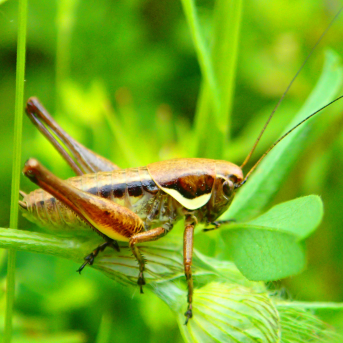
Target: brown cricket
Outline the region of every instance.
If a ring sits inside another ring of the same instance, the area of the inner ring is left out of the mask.
[[[153,163],[145,167],[121,169],[116,165],[86,148],[69,136],[54,120],[35,97],[27,101],[26,111],[31,120],[52,143],[67,161],[78,176],[65,181],[61,180],[46,169],[36,159],[28,159],[22,172],[32,181],[42,188],[28,194],[22,192],[23,198],[20,205],[28,218],[42,226],[75,231],[79,229],[87,229],[92,228],[104,238],[105,242],[88,255],[80,268],[79,273],[88,264],[93,264],[94,258],[109,245],[118,249],[117,241],[127,241],[139,265],[138,285],[143,294],[145,260],[135,244],[156,240],[166,235],[181,218],[185,217],[184,248],[184,266],[188,287],[188,309],[186,313],[187,320],[192,317],[193,280],[191,271],[194,227],[199,223],[220,225],[216,220],[228,207],[233,198],[235,190],[243,182],[243,174],[241,168],[229,162],[198,158],[178,159]],[[48,130],[44,124],[68,147],[73,159]]]
[[[87,256],[78,270],[80,273],[87,264],[92,265],[96,256],[109,245],[119,251],[118,241],[127,242],[139,264],[138,284],[143,294],[145,261],[136,244],[156,240],[166,235],[180,218],[185,218],[185,227],[183,241],[184,269],[188,288],[188,308],[185,314],[187,323],[192,316],[193,288],[192,269],[193,238],[195,226],[200,223],[216,228],[225,222],[217,220],[228,208],[232,201],[236,190],[244,184],[250,175],[270,151],[291,132],[328,106],[343,97],[339,97],[310,115],[287,132],[266,151],[244,177],[242,170],[249,160],[273,115],[294,81],[313,51],[342,10],[341,8],[319,39],[294,77],[272,112],[248,156],[240,167],[230,162],[225,161],[199,158],[176,159],[152,163],[144,167],[123,169],[85,147],[68,135],[54,120],[36,98],[32,97],[27,101],[26,112],[33,123],[50,141],[78,176],[65,180],[61,180],[45,168],[36,159],[28,159],[22,172],[41,188],[28,194],[21,192],[23,198],[19,203],[27,218],[41,226],[57,231],[64,230],[76,235],[81,234],[91,228],[106,240]],[[56,137],[63,143],[65,147],[60,144]]]
[[[99,246],[86,257],[78,272],[82,271],[87,264],[92,265],[96,256],[109,245],[119,251],[118,241],[128,242],[139,265],[138,286],[143,294],[145,261],[136,244],[156,240],[166,235],[180,218],[185,218],[185,226],[183,242],[184,268],[188,289],[188,308],[185,314],[187,323],[192,316],[193,284],[191,267],[192,262],[194,227],[200,223],[217,228],[226,221],[217,221],[218,217],[227,210],[233,199],[236,189],[243,185],[251,173],[272,148],[291,132],[310,118],[342,96],[309,116],[285,134],[268,149],[251,169],[244,178],[241,166],[246,164],[251,153],[240,167],[230,162],[218,160],[195,158],[175,159],[152,163],[145,167],[121,169],[111,162],[88,149],[69,136],[54,120],[36,98],[32,97],[27,101],[26,112],[33,123],[42,132],[61,154],[78,176],[65,180],[61,180],[45,168],[36,159],[28,159],[22,173],[41,188],[27,194],[21,192],[23,198],[19,203],[27,218],[41,226],[52,230],[67,231],[77,235],[91,228],[104,238],[105,242]],[[69,154],[53,135],[57,136],[69,150]]]

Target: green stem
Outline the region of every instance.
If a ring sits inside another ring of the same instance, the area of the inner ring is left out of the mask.
[[[103,343],[110,342],[111,338],[111,317],[108,313],[104,313],[102,316],[99,329],[97,335],[96,339],[96,343]]]
[[[50,234],[0,228],[0,248],[10,248],[22,251],[46,254],[75,261],[82,264],[84,257],[94,250],[99,244],[103,242],[102,238],[91,232],[89,237],[81,237],[63,238]],[[150,244],[146,246],[140,246],[141,251],[149,262],[146,268],[146,282],[168,280],[172,278],[183,276],[183,260],[180,242],[174,243],[169,241],[166,246],[163,241]],[[99,270],[109,277],[125,284],[137,284],[138,266],[136,261],[126,243],[120,246],[120,254],[110,247],[96,257],[93,267]]]
[[[208,85],[211,93],[215,109],[215,112],[219,112],[220,108],[220,94],[216,79],[212,62],[210,56],[208,46],[207,48],[202,35],[196,12],[196,9],[193,0],[181,0],[184,10],[184,11],[191,33],[193,42],[196,50],[199,63],[202,74]]]
[[[47,254],[67,258],[74,260],[81,259],[84,253],[81,247],[82,242],[76,239],[63,239],[51,235],[14,229],[0,228],[0,248],[9,248],[23,251]]]
[[[70,71],[70,49],[71,37],[72,31],[74,27],[75,12],[78,4],[78,0],[61,0],[57,2],[58,9],[56,22],[57,24],[57,33],[56,56],[56,88],[57,92],[56,101],[56,110],[59,110],[60,98],[59,96],[61,91],[63,81],[64,81],[69,77]]]
[[[216,0],[213,18],[213,27],[211,51],[209,58],[212,64],[212,72],[216,81],[216,86],[220,95],[220,103],[219,110],[213,109],[211,98],[211,91],[209,83],[205,78],[201,85],[194,121],[194,131],[195,135],[194,144],[194,155],[205,157],[223,159],[228,145],[231,123],[230,119],[232,108],[238,51],[239,43],[240,29],[242,18],[243,0]]]
[[[16,86],[15,109],[14,136],[13,158],[12,173],[10,224],[10,228],[16,229],[18,225],[18,211],[19,189],[19,181],[21,157],[22,115],[23,117],[24,89],[25,65],[26,28],[27,24],[27,0],[20,0],[18,10],[18,29],[17,52]],[[15,265],[16,251],[13,249],[9,249],[8,256],[6,306],[5,314],[4,343],[10,343],[12,335],[12,320],[15,291]]]
[[[310,302],[294,301],[289,303],[285,302],[280,302],[280,305],[284,307],[296,308],[300,308],[308,310],[317,311],[323,310],[324,311],[342,311],[343,307],[343,303],[323,302]]]
[[[231,116],[234,93],[236,72],[239,47],[240,29],[242,18],[243,0],[217,0],[215,10],[214,19],[215,17],[214,28],[213,41],[212,58],[213,64],[216,68],[215,72],[222,97],[221,110],[220,117],[219,128],[223,133],[223,140],[221,144],[226,149],[231,129]]]

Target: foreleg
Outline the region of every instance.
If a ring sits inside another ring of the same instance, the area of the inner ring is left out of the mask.
[[[184,233],[184,241],[183,239],[184,244],[183,248],[184,262],[184,269],[187,282],[188,292],[187,300],[188,302],[188,308],[185,314],[186,318],[185,325],[187,324],[189,320],[193,315],[192,311],[193,293],[193,282],[191,266],[192,266],[193,248],[194,235],[195,221],[190,218],[186,220],[186,225]]]
[[[212,222],[212,223],[210,224],[215,226],[212,228],[207,228],[203,229],[204,232],[211,231],[218,229],[221,225],[230,223],[235,222],[237,221],[234,219],[230,219],[228,220],[220,220]]]

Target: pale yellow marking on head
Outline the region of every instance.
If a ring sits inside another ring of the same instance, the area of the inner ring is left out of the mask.
[[[198,209],[204,205],[208,202],[210,198],[212,193],[205,194],[200,196],[193,199],[188,199],[184,197],[177,191],[176,190],[167,188],[161,187],[162,190],[171,196],[187,209],[192,210]]]

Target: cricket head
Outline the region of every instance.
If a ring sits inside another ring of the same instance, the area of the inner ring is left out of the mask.
[[[244,178],[242,170],[240,167],[230,162],[218,160],[219,161],[215,161],[215,166],[216,176],[214,182],[211,196],[206,206],[206,221],[210,223],[216,220],[219,216],[225,212],[231,203],[234,197],[236,189],[239,187]]]

